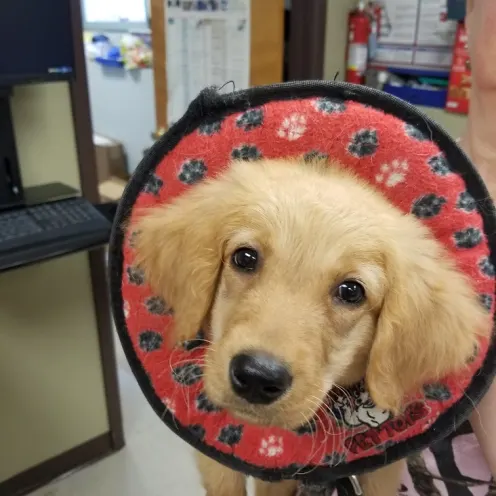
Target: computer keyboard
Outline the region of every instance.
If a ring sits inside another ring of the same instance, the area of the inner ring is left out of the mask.
[[[6,257],[12,259],[22,257],[22,252],[28,250],[32,256],[49,256],[50,249],[57,252],[70,249],[71,243],[76,248],[82,244],[102,243],[107,241],[110,233],[111,224],[93,205],[83,198],[72,198],[20,209],[0,212],[0,270]]]

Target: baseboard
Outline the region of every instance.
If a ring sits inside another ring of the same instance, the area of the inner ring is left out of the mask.
[[[66,473],[94,462],[115,451],[111,433],[108,432],[57,456],[27,470],[7,480],[0,483],[0,495],[5,496],[19,496],[23,495],[49,483]]]

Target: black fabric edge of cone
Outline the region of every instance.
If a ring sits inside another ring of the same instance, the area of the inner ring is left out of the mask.
[[[219,451],[197,440],[186,427],[182,428],[156,395],[146,371],[137,357],[127,330],[121,293],[124,233],[122,229],[144,184],[167,153],[175,147],[183,137],[191,133],[202,123],[265,104],[272,101],[324,97],[355,101],[383,111],[417,128],[434,142],[445,155],[453,170],[464,179],[467,190],[476,200],[478,210],[483,220],[484,228],[490,250],[490,260],[496,267],[496,216],[493,203],[481,178],[465,154],[444,130],[413,106],[397,98],[374,89],[346,83],[319,81],[303,81],[259,87],[222,95],[214,88],[207,88],[191,103],[184,116],[167,131],[154,145],[139,165],[128,184],[119,204],[112,231],[109,252],[110,259],[109,270],[112,311],[120,340],[131,368],[147,400],[165,424],[185,441],[206,455],[233,469],[263,480],[273,481],[294,478],[316,483],[329,481],[370,471],[410,455],[447,436],[465,421],[489,387],[496,373],[496,344],[492,342],[481,369],[474,376],[464,396],[437,419],[427,431],[406,441],[400,442],[388,448],[382,453],[333,467],[318,467],[305,469],[306,474],[296,474],[297,468],[267,469],[249,464],[234,456]]]

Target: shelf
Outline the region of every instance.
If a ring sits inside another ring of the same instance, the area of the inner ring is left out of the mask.
[[[124,68],[124,61],[120,59],[113,59],[100,57],[96,57],[94,60],[102,66],[105,67],[118,68],[120,69]]]
[[[432,89],[416,88],[408,86],[396,86],[387,84],[382,88],[385,92],[402,99],[414,105],[421,105],[429,107],[445,109],[447,94],[447,89],[443,88],[435,90]]]
[[[375,62],[370,64],[371,69],[387,71],[396,74],[418,77],[449,78],[450,72],[448,69],[443,69],[441,70],[426,66],[419,66],[411,67],[413,66],[389,65]]]
[[[109,241],[113,217],[115,214],[116,205],[112,203],[101,204],[94,207],[102,215],[102,219],[95,223],[95,228],[91,230],[85,230],[68,235],[39,244],[35,243],[27,237],[27,242],[25,247],[17,247],[14,249],[0,252],[0,273],[10,270],[27,266],[83,251],[93,250],[106,245]]]
[[[394,74],[416,77],[438,78],[442,79],[449,78],[450,72],[447,70],[438,70],[423,68],[398,68],[392,67],[387,70]]]
[[[41,246],[31,246],[25,249],[19,249],[14,252],[0,254],[0,273],[10,270],[27,266],[83,251],[95,249],[104,246],[109,242],[111,226],[109,222],[109,229],[89,234],[77,235],[67,239],[61,240]]]

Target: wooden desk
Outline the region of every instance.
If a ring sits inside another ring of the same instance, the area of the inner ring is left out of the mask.
[[[104,249],[84,252],[0,274],[0,495],[5,496],[24,493],[68,471],[122,448],[124,444],[108,292]],[[72,0],[77,81],[30,85],[16,88],[11,103],[21,172],[25,186],[60,181],[79,190],[92,202],[98,202],[98,194],[83,49],[79,0]]]

